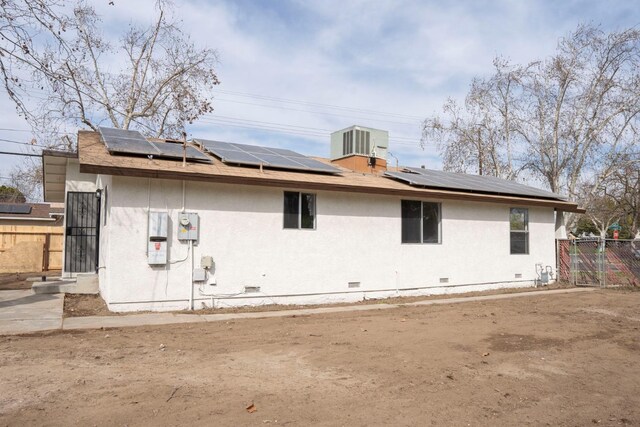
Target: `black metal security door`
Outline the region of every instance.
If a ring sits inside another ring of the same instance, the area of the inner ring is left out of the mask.
[[[97,267],[99,235],[100,199],[92,192],[68,192],[67,197],[65,247],[65,272],[95,272]]]

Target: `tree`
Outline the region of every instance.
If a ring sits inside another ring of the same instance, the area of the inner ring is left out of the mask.
[[[164,2],[158,2],[155,23],[148,28],[130,27],[115,45],[100,32],[100,17],[91,6],[81,1],[71,6],[63,1],[29,0],[0,0],[0,71],[7,94],[14,102],[18,112],[50,146],[69,145],[67,140],[59,140],[60,128],[81,126],[96,130],[101,125],[126,129],[136,128],[151,136],[181,136],[186,124],[213,110],[211,89],[219,83],[215,69],[218,60],[216,51],[209,48],[198,48],[182,30],[180,26],[167,17],[167,8]]]
[[[623,211],[624,225],[629,228],[629,233],[632,238],[639,235],[640,231],[640,160],[635,159],[635,161],[629,161],[623,162],[612,175],[610,181],[619,187],[619,202]]]
[[[512,154],[512,136],[515,130],[516,118],[514,114],[518,100],[515,95],[520,77],[521,69],[512,66],[503,58],[496,58],[494,62],[495,74],[490,78],[485,80],[477,78],[473,80],[463,108],[450,98],[443,106],[443,117],[437,116],[426,119],[423,125],[423,134],[422,143],[435,142],[441,151],[445,170],[468,173],[475,172],[479,175],[491,175],[513,180],[517,175]]]
[[[0,202],[7,203],[25,203],[26,199],[24,195],[20,190],[12,186],[2,185],[0,188]]]
[[[569,36],[560,40],[556,54],[547,59],[534,61],[524,66],[510,65],[504,61],[495,60],[495,73],[488,79],[474,80],[467,96],[467,109],[450,109],[451,100],[444,105],[445,120],[438,117],[425,119],[423,130],[423,142],[440,136],[445,170],[467,169],[472,162],[484,165],[487,159],[498,159],[490,168],[490,174],[512,178],[522,172],[539,179],[552,191],[566,195],[574,202],[584,197],[582,193],[597,195],[603,182],[614,173],[617,164],[630,155],[636,141],[640,112],[640,31],[633,29],[609,33],[592,26],[580,26]],[[497,173],[499,164],[507,165],[512,173]],[[472,144],[473,128],[482,140]],[[513,148],[523,154],[519,156],[510,155]],[[581,186],[588,176],[591,187]]]

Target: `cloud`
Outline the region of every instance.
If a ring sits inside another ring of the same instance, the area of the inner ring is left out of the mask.
[[[216,92],[215,113],[191,127],[191,134],[216,139],[284,146],[313,155],[328,155],[329,136],[303,135],[304,128],[335,130],[355,124],[390,130],[391,137],[407,138],[389,147],[403,163],[436,167],[440,165],[435,147],[419,148],[420,129],[418,117],[425,117],[437,111],[447,97],[463,99],[472,77],[490,74],[494,56],[499,54],[521,64],[548,55],[554,51],[558,39],[582,22],[602,23],[605,29],[618,29],[636,25],[640,17],[630,1],[484,1],[462,0],[457,2],[392,0],[371,2],[327,0],[319,2],[299,0],[267,2],[242,0],[234,1],[176,0],[173,15],[197,44],[217,49],[220,55],[218,71],[222,83]],[[150,24],[154,14],[154,0],[130,2],[115,0],[115,7],[100,1],[95,5],[104,22],[105,34],[115,39],[130,24]],[[389,115],[335,108],[322,108],[312,103],[394,113]],[[292,130],[293,134],[275,133],[272,125],[257,122],[275,123]],[[294,103],[244,95],[239,93],[302,101]],[[4,96],[0,101],[0,111],[7,111],[8,102]],[[250,124],[264,129],[241,128]],[[234,122],[221,117],[241,119]]]

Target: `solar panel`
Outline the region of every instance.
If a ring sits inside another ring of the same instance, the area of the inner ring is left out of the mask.
[[[163,157],[175,159],[183,159],[183,145],[176,143],[164,143],[152,142],[155,148],[160,152],[159,157]],[[190,161],[197,161],[211,163],[212,161],[209,157],[192,146],[188,145],[186,149],[186,159]]]
[[[205,151],[207,151],[219,158],[225,163],[244,165],[261,165],[265,167],[311,172],[340,173],[340,169],[311,158],[305,156],[290,150],[276,148],[234,143],[198,139],[194,140],[201,145]]]
[[[31,205],[23,204],[14,204],[2,203],[0,206],[0,213],[5,214],[30,214],[32,209]]]
[[[103,140],[109,152],[119,154],[132,154],[158,157],[162,158],[183,159],[183,148],[181,144],[157,142],[159,143],[149,142],[139,131],[100,127],[99,129]],[[186,158],[190,161],[198,161],[211,163],[211,159],[194,147],[187,146]]]
[[[404,172],[385,172],[386,176],[404,181],[414,186],[442,188],[476,192],[525,196],[566,200],[566,198],[554,193],[514,182],[495,177],[471,175],[431,170],[419,168],[406,168]]]
[[[161,152],[145,139],[144,136],[137,131],[130,130],[118,129],[100,127],[99,129],[103,140],[107,148],[110,153],[136,154],[143,155],[157,155]]]

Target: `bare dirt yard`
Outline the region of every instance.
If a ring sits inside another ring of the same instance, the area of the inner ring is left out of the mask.
[[[561,295],[540,296],[447,305],[404,307],[387,310],[120,329],[64,332],[0,338],[0,425],[351,425],[570,425],[640,425],[640,292],[609,290]]]

